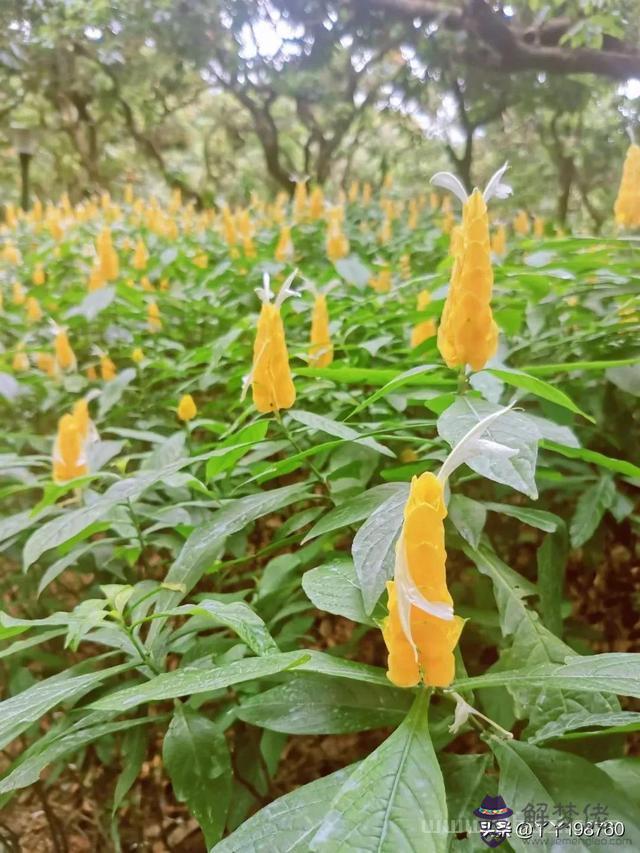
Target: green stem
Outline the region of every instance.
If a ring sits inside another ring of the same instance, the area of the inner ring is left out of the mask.
[[[135,633],[133,627],[124,625],[124,630],[138,653],[142,663],[150,668],[156,676],[163,672],[162,671],[151,658],[151,657],[141,644]]]
[[[295,439],[280,415],[279,411],[275,410],[274,415],[275,419],[280,426],[287,439],[298,454],[302,454],[303,451]],[[307,459],[309,467],[316,478],[326,489],[327,487],[327,482],[325,477],[316,467],[313,462]]]
[[[458,383],[457,390],[459,394],[464,395],[469,389],[469,384],[464,365],[462,366],[458,374]]]
[[[144,551],[146,546],[138,519],[133,508],[130,498],[127,498],[127,506],[132,523],[135,529],[137,538],[141,551],[140,557],[142,561],[143,565],[147,566],[144,557]]]

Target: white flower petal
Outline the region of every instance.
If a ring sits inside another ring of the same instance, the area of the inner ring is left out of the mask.
[[[451,621],[454,615],[452,606],[446,602],[431,602],[423,596],[412,578],[407,561],[404,533],[401,533],[396,546],[396,561],[394,571],[398,611],[403,632],[414,653],[415,660],[418,661],[418,652],[412,636],[410,619],[411,615],[411,607],[414,606],[431,616],[447,621]]]
[[[499,456],[503,458],[510,458],[518,454],[519,450],[500,443],[481,438],[476,440],[473,444],[476,453],[489,453],[495,456]]]
[[[396,585],[396,592],[398,612],[401,625],[403,632],[413,651],[415,660],[418,660],[417,649],[412,636],[410,621],[411,602],[407,591],[409,575],[404,539],[404,535],[402,532],[396,544],[396,559],[394,571],[394,578]]]
[[[298,274],[298,270],[295,269],[283,284],[279,291],[275,301],[275,307],[279,308],[289,296],[300,296],[298,292],[291,289],[291,285]]]
[[[512,192],[512,187],[502,182],[502,178],[508,167],[508,162],[506,162],[500,169],[496,171],[487,184],[483,193],[484,200],[487,202],[494,196],[501,199],[507,198]]]
[[[464,205],[468,199],[468,195],[466,190],[461,182],[456,176],[451,173],[442,171],[437,173],[430,178],[430,183],[434,185],[448,190],[454,194],[461,202]]]
[[[270,282],[270,276],[266,271],[263,275],[263,284],[262,288],[256,288],[255,291],[263,303],[269,303],[273,297],[273,293],[271,289]]]
[[[475,709],[470,705],[457,693],[453,693],[456,699],[456,705],[454,713],[454,719],[452,724],[447,730],[452,734],[457,734],[460,729],[465,725],[471,715],[474,713]]]
[[[454,447],[442,466],[437,476],[441,482],[445,482],[457,468],[479,452],[478,440],[490,425],[494,421],[512,408],[515,401],[508,406],[488,415],[471,428]],[[482,452],[482,446],[479,451]]]

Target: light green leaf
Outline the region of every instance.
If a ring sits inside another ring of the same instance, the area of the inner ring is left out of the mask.
[[[309,841],[325,816],[327,805],[336,789],[346,782],[357,765],[352,765],[303,786],[269,804],[247,820],[233,833],[214,847],[211,853],[272,853],[279,851],[290,853],[309,853]]]
[[[545,749],[517,741],[506,741],[491,736],[489,742],[500,766],[499,791],[514,812],[514,821],[523,821],[522,811],[528,803],[545,803],[552,815],[555,805],[572,803],[583,820],[589,814],[588,809],[603,801],[603,792],[611,789],[610,779],[604,771],[582,758],[568,753],[550,749]],[[614,797],[606,801],[610,821],[622,820],[625,826],[625,837],[633,844],[640,844],[640,826],[637,820],[637,809],[623,791],[616,789]],[[602,838],[584,836],[572,839],[572,849],[583,851],[602,851]],[[531,845],[513,834],[509,840],[516,853],[528,853]],[[567,832],[562,838],[569,837]]]
[[[528,740],[533,744],[564,737],[568,732],[575,732],[582,729],[589,729],[589,734],[595,729],[601,729],[605,733],[612,728],[631,731],[640,730],[640,713],[624,711],[614,711],[606,713],[596,714],[585,711],[579,711],[555,719],[543,726]]]
[[[339,558],[308,571],[303,575],[302,582],[303,590],[316,608],[323,611],[348,618],[355,622],[362,624],[375,625],[374,620],[366,614],[362,595],[352,560],[346,558]]]
[[[541,611],[544,623],[548,629],[558,636],[562,636],[562,598],[564,586],[565,569],[568,556],[568,539],[565,527],[563,523],[555,533],[548,534],[539,548],[536,555],[537,563],[537,572]]]
[[[133,727],[145,725],[158,719],[140,718],[138,719],[109,722],[83,727],[75,726],[69,731],[64,731],[51,740],[47,737],[35,742],[8,771],[0,781],[0,794],[5,794],[31,785],[38,781],[41,772],[49,765],[75,753],[87,745],[105,736],[124,730],[133,730],[137,736],[141,730]]]
[[[339,788],[327,810],[327,814],[310,843],[309,849],[317,853],[337,853],[355,850],[374,853],[423,852],[425,848],[425,834],[432,826],[436,829],[428,834],[430,853],[445,853],[449,845],[448,833],[442,829],[447,825],[447,807],[444,782],[430,738],[428,719],[428,694],[424,690],[416,699],[411,711],[401,726],[379,747],[358,765],[348,781]]]
[[[447,507],[448,516],[453,524],[464,540],[473,547],[477,548],[485,525],[487,512],[484,504],[459,494],[453,494]]]
[[[226,603],[213,599],[206,599],[193,606],[188,605],[186,610],[195,614],[203,612],[211,616],[218,622],[230,628],[258,655],[277,653],[279,649],[270,634],[263,620],[245,602],[234,602]]]
[[[211,457],[208,461],[206,467],[206,477],[208,481],[225,471],[232,469],[250,450],[256,444],[265,438],[269,425],[267,420],[263,419],[247,425],[220,443],[220,446],[215,450],[224,452]]]
[[[137,374],[136,370],[132,368],[127,368],[118,373],[114,379],[104,385],[98,400],[98,419],[102,419],[120,400],[127,387],[136,378]]]
[[[350,284],[362,289],[366,286],[371,276],[370,268],[365,265],[357,255],[352,254],[345,258],[335,261],[335,267],[339,274]]]
[[[354,428],[325,416],[291,408],[287,413],[290,418],[314,430],[320,431],[347,441],[352,441],[367,447],[383,455],[395,458],[395,454],[372,438],[363,436]]]
[[[558,516],[552,513],[545,511],[528,507],[524,507],[507,504],[491,502],[483,502],[487,510],[518,519],[520,521],[532,527],[551,533],[556,531],[559,525],[563,524],[562,519]]]
[[[191,534],[165,578],[165,583],[180,584],[181,592],[167,590],[159,596],[156,606],[156,612],[167,610],[176,605],[196,584],[207,567],[218,555],[227,537],[239,531],[263,515],[274,512],[299,500],[306,492],[308,487],[304,482],[258,493],[231,501],[215,513],[212,521],[199,527]],[[159,633],[161,620],[154,620],[148,635],[147,644],[151,647]]]
[[[565,393],[555,386],[548,383],[541,379],[521,371],[503,368],[499,369],[487,367],[486,371],[512,386],[521,389],[554,403],[579,415],[594,423],[594,419],[577,406]]]
[[[630,462],[611,457],[599,452],[590,450],[585,448],[576,448],[563,445],[551,440],[544,439],[542,443],[542,447],[551,450],[571,459],[578,459],[598,466],[631,478],[640,479],[640,467]]]
[[[187,667],[161,674],[144,683],[123,689],[97,701],[92,707],[97,710],[128,710],[146,702],[161,701],[199,693],[205,693],[248,681],[274,675],[289,669],[336,677],[347,678],[383,686],[391,687],[384,670],[348,660],[344,660],[313,650],[303,650],[292,652],[273,654],[257,658],[249,658],[212,668]]]
[[[403,520],[403,512],[408,493],[401,490],[389,498],[374,511],[356,533],[352,546],[352,552],[356,573],[361,591],[366,614],[371,614],[385,587],[386,581],[392,577],[395,560],[395,546],[401,531]]]
[[[347,500],[334,509],[324,514],[303,539],[303,544],[319,536],[351,525],[365,519],[387,499],[401,492],[408,496],[408,488],[406,484],[390,483],[385,483],[372,488]]]
[[[487,452],[469,459],[466,464],[474,471],[484,477],[511,487],[535,499],[537,495],[535,475],[539,434],[536,428],[524,414],[509,411],[496,420],[483,434],[484,439],[518,450],[517,454],[508,458],[501,454]],[[478,399],[471,399],[467,396],[457,400],[439,416],[437,426],[439,435],[447,441],[452,448],[462,439],[465,434],[484,418],[500,410],[500,406]]]
[[[608,693],[640,698],[640,654],[624,653],[607,653],[597,655],[568,657],[565,664],[545,664],[517,670],[495,671],[479,676],[459,680],[453,684],[456,690],[471,690],[479,688],[496,686],[521,687],[531,686],[548,690],[555,689],[593,693]],[[582,706],[576,702],[574,709],[578,712]]]
[[[23,552],[23,564],[25,571],[44,553],[70,540],[95,523],[105,518],[111,509],[119,504],[138,499],[147,489],[189,464],[197,461],[197,457],[193,459],[180,459],[164,468],[142,473],[115,483],[102,495],[89,505],[66,512],[40,527],[34,532],[25,545]]]
[[[101,684],[106,680],[125,671],[130,668],[130,664],[124,664],[106,669],[77,675],[70,669],[59,674],[40,681],[18,694],[0,702],[0,749],[2,749],[34,722],[60,703],[75,700]]]

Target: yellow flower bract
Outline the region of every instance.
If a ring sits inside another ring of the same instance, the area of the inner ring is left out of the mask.
[[[396,581],[389,581],[387,585],[389,613],[383,624],[383,637],[388,650],[388,678],[399,687],[413,687],[421,681],[430,686],[445,687],[452,682],[455,669],[454,653],[464,622],[459,616],[446,621],[426,613],[412,604],[410,612],[411,631],[417,651],[417,656],[403,630],[398,607]],[[402,536],[406,553],[406,560],[411,580],[426,599],[453,604],[446,582],[446,557],[444,533],[444,520],[446,513],[442,484],[432,473],[428,472],[412,479],[409,497],[405,506]]]
[[[456,244],[452,246],[454,262],[448,293],[438,332],[438,347],[442,356],[449,367],[462,367],[469,364],[473,370],[480,370],[496,352],[498,340],[498,329],[493,319],[490,303],[493,284],[493,273],[490,254],[488,221],[486,203],[480,191],[476,189],[464,205],[461,232]]]

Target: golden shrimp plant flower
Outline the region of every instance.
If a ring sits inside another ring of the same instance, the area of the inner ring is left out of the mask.
[[[53,478],[56,483],[62,483],[79,477],[89,472],[86,458],[85,442],[83,438],[81,426],[72,414],[65,414],[59,419],[58,430],[53,453]]]
[[[275,259],[282,264],[291,259],[293,255],[293,245],[291,237],[291,226],[283,225],[281,229],[275,251]]]
[[[281,313],[281,307],[285,299],[291,295],[299,295],[290,287],[298,271],[294,272],[284,283],[275,299],[271,290],[269,276],[265,273],[263,280],[263,288],[256,290],[262,302],[254,343],[252,371],[245,381],[243,395],[251,384],[254,404],[260,413],[273,412],[290,408],[295,403],[296,393],[289,364],[289,359]]]
[[[26,308],[28,321],[31,323],[35,323],[42,319],[42,311],[38,299],[35,297],[29,296],[26,301]]]
[[[416,323],[412,330],[410,343],[412,348],[416,347],[436,334],[436,323],[432,317]],[[431,301],[431,293],[427,290],[423,290],[418,294],[417,301],[417,311],[423,311],[427,308]]]
[[[45,275],[44,267],[42,263],[38,263],[35,268],[33,273],[32,278],[33,283],[37,286],[44,284],[46,276]]]
[[[329,317],[326,294],[314,291],[314,303],[312,312],[311,335],[311,346],[309,352],[309,364],[314,367],[327,367],[333,362],[333,345],[331,339],[329,324]]]
[[[137,241],[134,253],[133,264],[134,269],[138,270],[142,270],[146,269],[149,257],[147,249],[144,242],[140,236]]]
[[[459,180],[451,173],[439,172],[432,179],[432,183],[452,191],[463,204],[463,212],[461,230],[452,232],[452,252],[454,260],[449,289],[438,332],[438,348],[448,366],[463,368],[469,364],[473,370],[481,370],[497,350],[498,330],[491,311],[491,300],[493,281],[487,209],[487,202],[493,195],[503,199],[512,191],[501,181],[508,164],[506,164],[491,177],[483,193],[477,187],[469,196]]]
[[[475,455],[490,452],[508,457],[517,454],[515,449],[481,438],[488,426],[511,407],[507,407],[487,416],[466,433],[450,453],[437,475],[427,472],[413,478],[404,511],[402,529],[397,542],[393,581],[387,582],[388,600],[388,614],[381,627],[388,654],[388,678],[399,687],[413,687],[421,681],[432,687],[448,687],[453,680],[455,671],[454,651],[465,621],[454,614],[453,601],[447,586],[444,520],[447,514],[444,492],[446,481],[456,468]]]
[[[193,419],[197,413],[197,408],[194,400],[191,394],[186,394],[181,397],[177,410],[177,415],[180,420],[184,422],[187,422]]]
[[[60,327],[54,326],[54,350],[57,364],[60,369],[64,371],[72,371],[76,369],[77,361],[75,354],[71,346],[66,330]]]
[[[155,300],[148,303],[147,312],[147,325],[150,332],[155,333],[162,331],[162,321],[159,308]]]
[[[640,227],[640,145],[632,144],[627,151],[620,184],[614,207],[614,211],[616,222],[620,227],[635,228]]]

